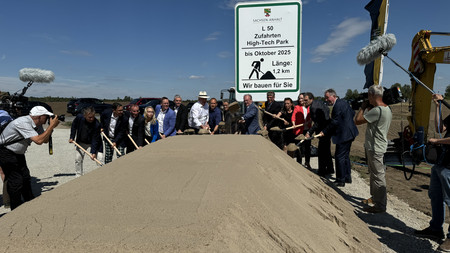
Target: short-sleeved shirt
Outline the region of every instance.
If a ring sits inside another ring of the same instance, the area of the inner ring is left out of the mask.
[[[366,111],[363,116],[367,120],[368,124],[366,129],[365,138],[365,142],[364,146],[367,150],[376,152],[377,153],[386,153],[388,141],[387,136],[392,118],[392,114],[390,108],[387,106],[377,106],[368,111]]]
[[[17,154],[24,154],[31,142],[30,138],[38,135],[44,132],[42,125],[37,127],[31,117],[27,115],[28,116],[23,116],[16,119],[11,122],[4,130],[0,136],[0,144],[12,142],[19,139],[24,139],[20,141],[6,146],[6,148]]]

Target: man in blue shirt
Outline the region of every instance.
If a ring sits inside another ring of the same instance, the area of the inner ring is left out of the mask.
[[[208,123],[210,127],[211,135],[218,134],[219,132],[219,124],[221,121],[221,111],[217,106],[218,104],[216,99],[215,98],[211,98],[209,108],[209,121]]]

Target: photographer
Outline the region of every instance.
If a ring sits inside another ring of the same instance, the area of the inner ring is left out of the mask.
[[[443,226],[445,218],[445,205],[450,206],[450,168],[449,170],[450,161],[448,151],[446,152],[450,144],[450,131],[447,131],[450,126],[450,114],[443,121],[440,110],[439,101],[443,100],[443,96],[439,94],[433,94],[433,100],[436,104],[435,123],[435,128],[438,133],[446,132],[444,138],[440,139],[432,138],[429,139],[429,143],[434,144],[443,144],[443,151],[438,162],[432,167],[431,171],[429,191],[428,194],[431,201],[432,217],[429,227],[422,230],[417,230],[414,232],[416,236],[428,238],[436,240],[444,240],[446,237],[443,231]],[[446,251],[444,252],[450,251],[450,240],[447,235],[447,239],[439,246],[439,250]]]
[[[34,198],[31,187],[31,179],[29,170],[26,163],[25,153],[29,145],[33,142],[39,145],[44,143],[48,143],[50,137],[53,130],[59,123],[58,117],[49,117],[54,115],[41,106],[34,106],[31,110],[29,115],[20,117],[9,123],[0,136],[0,156],[1,166],[5,174],[5,179],[8,181],[7,186],[7,190],[10,196],[11,211],[23,203],[22,196],[25,202]],[[49,125],[45,132],[42,126],[49,120]]]

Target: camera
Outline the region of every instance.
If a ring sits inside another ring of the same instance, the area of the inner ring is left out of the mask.
[[[399,87],[393,87],[388,89],[384,87],[383,98],[383,102],[388,105],[396,104],[400,102],[402,102],[402,94]],[[358,110],[365,101],[368,100],[368,93],[367,92],[359,94],[359,97],[351,102],[351,106],[353,110]]]
[[[24,110],[28,102],[28,98],[24,96],[12,95],[10,95],[8,91],[4,93],[0,94],[0,109],[5,111],[9,113],[12,118],[16,118],[24,115]]]
[[[65,114],[63,114],[58,116],[57,115],[58,120],[62,122],[66,121],[65,120]],[[54,119],[55,117],[55,115],[52,115],[51,118]]]

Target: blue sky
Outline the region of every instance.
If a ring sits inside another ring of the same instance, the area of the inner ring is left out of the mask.
[[[212,97],[219,97],[220,90],[234,85],[234,6],[237,1],[227,0],[122,0],[97,1],[93,0],[4,0],[0,9],[0,91],[15,92],[27,85],[19,80],[18,75],[20,69],[27,67],[51,70],[55,73],[55,81],[50,84],[33,84],[26,96],[44,96],[112,98],[128,96],[135,97],[155,97],[180,95],[185,99],[195,99],[199,90],[206,90]],[[356,63],[356,56],[360,49],[369,43],[370,17],[364,7],[370,0],[304,0],[303,4],[302,31],[301,92],[309,91],[319,96],[328,88],[334,88],[340,96],[344,96],[347,89],[362,91],[365,80],[362,67]],[[409,65],[412,39],[422,28],[438,32],[450,32],[449,21],[450,0],[431,0],[427,2],[416,0],[391,0],[387,32],[396,34],[397,44],[389,54],[406,69]],[[393,83],[409,84],[409,76],[385,58],[383,85],[390,87]],[[434,89],[442,93],[450,82],[450,65],[439,64],[436,72]],[[433,46],[450,46],[450,36],[434,36],[431,40]]]

